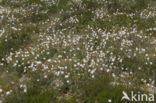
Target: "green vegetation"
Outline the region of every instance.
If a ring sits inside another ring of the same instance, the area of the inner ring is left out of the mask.
[[[156,2],[153,0],[4,0],[0,1],[0,79],[0,103],[79,103],[121,103],[130,102],[125,100],[121,101],[123,95],[121,91],[124,91],[129,95],[131,91],[145,93],[151,93],[156,94],[155,87],[156,59],[156,10],[155,6]],[[147,103],[146,101],[141,103]]]

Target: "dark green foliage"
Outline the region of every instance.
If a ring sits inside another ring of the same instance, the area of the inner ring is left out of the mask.
[[[40,88],[34,87],[36,88],[32,88],[28,89],[27,93],[18,93],[13,96],[10,96],[6,102],[4,103],[56,103],[56,95],[54,90],[44,90],[43,92],[42,88]]]
[[[44,5],[44,2],[41,0],[27,0],[27,3],[31,4],[35,3]]]
[[[113,12],[117,10],[117,9],[121,11],[131,12],[135,12],[136,10],[140,10],[147,7],[147,6],[149,2],[146,2],[146,0],[108,0],[109,2],[107,6],[109,10],[109,11]]]
[[[26,44],[30,42],[30,36],[26,33],[19,33],[21,34],[12,33],[12,35],[11,35],[9,40],[7,42],[3,41],[0,45],[0,56],[1,58],[11,50],[12,47],[15,51],[16,50],[21,46]]]
[[[82,4],[86,6],[87,9],[93,10],[100,7],[104,6],[103,2],[102,4],[97,3],[97,1],[95,0],[83,0]]]
[[[8,99],[3,103],[76,103],[76,100],[73,98],[65,99],[67,98],[61,97],[62,94],[59,94],[57,90],[44,88],[36,87],[32,87],[33,88],[29,88],[27,91],[27,93],[18,92],[14,93],[14,95],[8,97]],[[60,97],[59,99],[58,96],[60,96]]]
[[[87,81],[86,83],[82,85],[80,91],[81,89],[82,94],[79,98],[84,101],[81,103],[108,103],[108,100],[111,99],[112,101],[112,103],[125,103],[125,101],[121,101],[122,95],[123,97],[122,91],[124,91],[128,93],[130,93],[130,91],[136,91],[136,94],[138,90],[139,92],[139,89],[133,88],[127,88],[124,86],[120,84],[118,85],[114,84],[116,85],[110,84],[114,82],[113,81],[109,76],[105,76],[102,78],[98,78],[91,80]],[[132,103],[134,103],[133,101]]]
[[[34,33],[33,32],[33,31],[37,32],[37,29],[39,29],[33,26],[29,25],[30,26],[23,26],[26,28],[24,28],[20,31],[14,31],[10,29],[8,32],[9,32],[9,35],[7,39],[3,38],[0,40],[0,56],[1,58],[5,56],[5,55],[11,51],[12,48],[12,52],[19,49],[21,46],[22,48],[26,46],[27,44],[32,43],[32,38]],[[8,41],[5,41],[6,40]]]

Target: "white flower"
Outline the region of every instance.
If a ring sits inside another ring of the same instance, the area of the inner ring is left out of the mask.
[[[101,72],[103,69],[104,68],[100,68]]]
[[[44,78],[47,78],[47,75],[44,75]]]
[[[24,90],[25,94],[27,91],[26,87]]]
[[[61,74],[64,74],[64,71],[61,71]]]
[[[43,62],[40,61],[36,61],[36,64],[41,64]]]
[[[37,82],[41,81],[39,80],[41,79],[37,79]]]
[[[58,55],[58,58],[62,58],[62,55]]]
[[[113,72],[112,75],[114,78],[116,76]]]
[[[96,76],[92,75],[92,79],[93,78]]]
[[[120,63],[122,63],[122,61],[124,60],[120,59]]]
[[[110,99],[107,101],[110,103],[113,101]]]
[[[138,66],[138,70],[141,70],[143,68],[139,67]]]
[[[1,37],[4,33],[5,31],[3,27],[2,33],[1,31],[0,36]]]
[[[95,74],[94,73],[96,70],[97,69],[93,69],[91,72],[91,74]]]
[[[134,56],[136,56],[136,53],[134,53]]]
[[[115,58],[112,58],[112,62],[116,61],[115,60]]]
[[[148,88],[150,85],[148,82],[147,84]]]
[[[10,95],[11,91],[7,91],[6,94],[6,95]]]
[[[0,93],[2,93],[2,91],[4,90],[0,89]]]
[[[107,72],[110,72],[109,68],[108,70],[107,68]]]
[[[17,31],[18,29],[14,27],[10,27],[14,30]]]
[[[46,60],[49,62],[51,62],[51,59]]]
[[[134,72],[130,72],[131,76],[133,73]]]
[[[68,80],[65,82],[69,83],[71,81]]]
[[[70,75],[65,75],[65,78],[68,78],[69,76]]]

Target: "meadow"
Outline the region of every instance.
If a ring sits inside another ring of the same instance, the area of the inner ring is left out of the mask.
[[[156,17],[156,0],[0,0],[0,103],[130,103],[126,100],[121,101],[122,95],[123,97],[122,91],[129,93],[132,91],[136,92],[149,93],[156,95]],[[144,103],[156,103],[154,102],[149,102],[145,101]],[[129,102],[132,103],[139,103],[137,102]]]

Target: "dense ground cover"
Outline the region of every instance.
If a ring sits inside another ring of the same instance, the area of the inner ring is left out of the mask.
[[[156,61],[156,9],[154,0],[76,0],[0,0],[0,103],[79,103],[106,103],[110,102],[115,103],[123,103],[126,101],[121,101],[122,95],[122,91],[126,91],[128,93],[133,90],[137,92],[140,91],[147,93],[156,93],[155,85]]]

